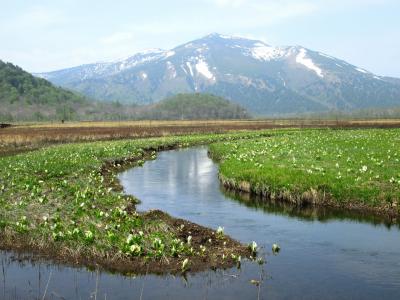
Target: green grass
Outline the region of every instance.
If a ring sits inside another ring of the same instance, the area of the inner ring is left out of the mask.
[[[146,159],[156,158],[154,150],[163,147],[185,147],[198,144],[211,144],[210,149],[213,157],[220,160],[220,176],[224,182],[236,188],[249,189],[253,192],[294,202],[319,202],[328,201],[348,206],[361,204],[370,207],[396,207],[400,197],[400,129],[387,130],[286,130],[243,132],[215,135],[215,134],[87,143],[56,146],[14,156],[0,158],[0,237],[8,246],[21,241],[30,249],[54,248],[56,254],[77,257],[99,257],[111,260],[169,261],[178,259],[182,264],[188,257],[191,261],[198,257],[210,257],[220,250],[221,257],[227,257],[224,247],[214,249],[212,244],[203,245],[191,243],[168,220],[157,214],[148,217],[144,214],[138,214],[135,209],[136,199],[125,195],[118,187],[116,172],[122,169],[124,162],[133,161],[140,166]],[[105,165],[111,166],[111,172],[102,172]],[[234,257],[235,253],[230,252],[229,257]]]
[[[246,190],[271,197],[298,203],[309,202],[327,202],[343,206],[361,205],[371,208],[389,208],[396,209],[400,196],[400,129],[384,130],[376,129],[374,130],[306,130],[275,136],[271,138],[261,138],[248,141],[234,141],[218,143],[211,145],[210,149],[214,158],[221,161],[220,166],[220,176],[225,185],[238,189]]]
[[[11,241],[26,239],[26,244],[34,248],[53,247],[59,249],[58,253],[75,253],[79,255],[128,258],[142,256],[144,260],[153,259],[161,259],[168,260],[168,257],[179,257],[183,258],[202,254],[205,248],[193,249],[189,241],[178,238],[175,230],[161,219],[147,218],[135,212],[136,199],[125,195],[111,183],[117,182],[115,172],[111,173],[111,178],[106,178],[101,171],[106,161],[113,161],[123,158],[130,158],[142,165],[146,151],[164,146],[184,147],[196,144],[206,144],[218,141],[242,138],[252,138],[270,134],[266,131],[233,133],[221,135],[197,135],[162,138],[101,142],[56,146],[15,156],[0,158],[0,236]],[[149,154],[154,159],[156,152]]]

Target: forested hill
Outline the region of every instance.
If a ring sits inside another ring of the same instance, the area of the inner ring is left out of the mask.
[[[0,121],[26,121],[65,120],[96,119],[109,119],[120,115],[121,106],[111,103],[106,104],[92,101],[86,97],[71,91],[55,86],[47,80],[33,76],[19,67],[10,63],[6,63],[0,60]]]
[[[164,100],[156,104],[143,107],[143,109],[139,114],[141,118],[148,119],[227,119],[241,119],[250,117],[249,113],[242,107],[221,97],[210,94],[202,94],[196,93],[194,94],[179,94]]]
[[[0,121],[6,122],[21,121],[77,120],[104,120],[127,119],[229,119],[248,118],[249,114],[244,108],[220,97],[209,94],[179,94],[156,104],[142,106],[130,105],[122,105],[118,103],[106,103],[94,101],[79,94],[56,86],[44,79],[33,76],[19,67],[10,63],[6,63],[0,60]]]
[[[29,104],[46,104],[50,105],[62,103],[66,101],[71,102],[82,102],[86,101],[84,97],[65,89],[56,87],[48,81],[41,78],[35,77],[21,68],[10,63],[6,63],[0,60],[0,92],[1,90],[0,99],[1,103],[8,102],[13,103],[19,101],[23,101]]]

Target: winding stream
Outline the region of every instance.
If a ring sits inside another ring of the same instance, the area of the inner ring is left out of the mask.
[[[241,269],[211,271],[188,275],[188,278],[150,275],[137,277],[128,277],[53,265],[45,262],[32,262],[17,259],[10,253],[0,252],[0,299],[41,299],[46,291],[47,299],[85,299],[89,298],[106,299],[150,299],[158,298],[168,299],[234,299],[309,298],[320,299],[400,299],[400,230],[398,225],[386,225],[379,220],[371,217],[324,209],[300,209],[281,204],[273,204],[226,194],[220,187],[217,177],[218,167],[207,156],[207,148],[202,147],[159,153],[157,160],[146,162],[142,168],[134,168],[119,175],[126,192],[144,201],[138,206],[138,210],[160,209],[176,217],[183,218],[211,228],[224,227],[227,235],[246,243],[256,240],[267,263],[261,266],[251,262],[244,262]],[[283,248],[278,255],[272,255],[270,250],[273,243],[277,243]],[[249,283],[251,279],[262,280],[259,287]]]

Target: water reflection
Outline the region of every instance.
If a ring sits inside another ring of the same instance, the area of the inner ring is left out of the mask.
[[[144,276],[124,276],[62,266],[58,266],[41,261],[31,261],[25,257],[20,257],[9,252],[0,251],[0,262],[2,269],[0,280],[0,299],[190,299],[231,299],[238,297],[242,299],[247,297],[256,298],[257,290],[250,284],[239,287],[234,285],[241,277],[242,270],[221,270],[205,272],[193,275],[189,274],[186,278],[169,275],[163,276],[150,275]]]
[[[222,191],[217,176],[218,169],[207,156],[207,148],[162,152],[155,161],[146,162],[143,167],[126,171],[119,176],[126,192],[134,195],[142,200],[138,210],[161,209],[173,215],[213,228],[224,226],[227,234],[246,243],[255,240],[262,248],[262,255],[266,255],[267,264],[263,265],[248,262],[244,262],[241,269],[221,270],[190,274],[186,280],[180,277],[147,275],[130,277],[59,266],[44,262],[30,262],[13,258],[9,252],[0,252],[2,271],[0,279],[0,299],[42,299],[48,282],[47,299],[86,299],[91,298],[106,299],[222,299],[299,299],[303,298],[328,299],[400,299],[400,232],[398,224],[392,225],[386,220],[376,217],[323,208],[301,208],[282,203],[267,202],[254,198],[239,198],[237,194]],[[276,242],[283,248],[277,256],[271,254],[271,245]],[[261,286],[252,285],[250,280],[259,280],[261,275]]]
[[[393,226],[399,229],[400,227],[400,223],[398,219],[387,216],[376,215],[361,211],[353,211],[330,207],[306,205],[300,206],[277,200],[267,200],[264,198],[246,193],[236,191],[220,186],[221,192],[227,197],[250,208],[268,213],[296,218],[306,221],[312,221],[327,222],[331,220],[343,220],[369,223],[375,225],[384,225],[389,229]]]
[[[400,232],[398,224],[392,224],[392,220],[366,214],[327,208],[300,207],[278,202],[270,202],[221,189],[217,176],[218,170],[208,157],[206,147],[161,153],[156,161],[148,162],[141,168],[136,168],[121,174],[121,180],[127,193],[132,194],[143,200],[139,210],[160,208],[174,216],[185,218],[200,224],[214,228],[224,226],[227,233],[245,243],[255,240],[263,249],[264,253],[269,254],[272,243],[278,242],[284,250],[277,256],[268,255],[267,273],[273,278],[266,282],[261,290],[265,293],[268,285],[268,292],[275,291],[279,297],[297,297],[306,291],[307,296],[329,298],[331,294],[336,298],[352,296],[370,298],[380,295],[389,297],[400,294],[400,271],[398,259],[400,255]],[[248,278],[254,277],[257,272],[252,266],[247,266],[247,271],[243,273]],[[144,173],[152,178],[152,182],[143,177]],[[172,177],[169,169],[172,165],[174,170]],[[172,190],[163,188],[173,186]],[[245,285],[244,281],[240,280],[241,284]],[[251,274],[249,269],[256,273]]]

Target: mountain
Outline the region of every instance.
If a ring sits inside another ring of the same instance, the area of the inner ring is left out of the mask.
[[[119,110],[123,110],[117,104],[113,103],[108,104],[92,101],[86,97],[65,89],[56,86],[44,79],[35,77],[21,68],[10,63],[6,63],[0,60],[0,104],[1,108],[0,115],[0,121],[20,121],[34,120],[36,121],[47,120],[94,119],[99,119],[108,118],[119,114]],[[124,107],[124,112],[128,109]]]
[[[147,104],[157,102],[164,98],[180,93],[211,93],[231,100],[260,115],[288,114],[310,112],[324,112],[334,110],[341,110],[345,111],[378,107],[392,107],[400,105],[400,80],[395,78],[382,77],[328,55],[299,46],[273,47],[261,41],[216,34],[212,34],[179,46],[171,50],[163,50],[157,49],[139,53],[120,61],[82,65],[77,67],[36,75],[47,79],[55,84],[81,92],[90,97],[107,101],[119,101],[123,103]]]
[[[250,116],[244,108],[225,99],[224,98],[209,94],[177,94],[177,95],[170,97],[155,104],[138,107],[137,110],[136,119],[161,119],[166,120],[191,119],[239,119],[250,118]]]

